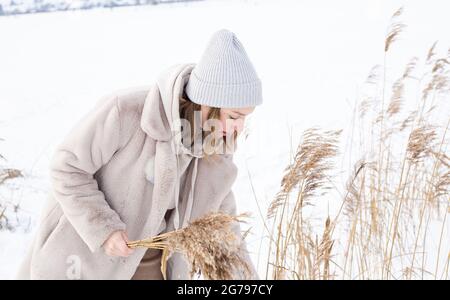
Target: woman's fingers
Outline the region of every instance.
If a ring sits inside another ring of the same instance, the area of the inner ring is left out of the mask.
[[[121,248],[122,252],[128,256],[132,254],[134,251],[134,249],[132,249],[129,247],[128,247],[127,243],[129,240],[128,236],[127,236],[126,232],[123,231],[122,234],[122,239],[123,237]]]
[[[122,237],[125,242],[128,242],[129,241],[127,233],[124,231],[122,231],[121,234]]]
[[[117,232],[113,234],[107,242],[104,247],[105,253],[110,256],[116,256],[127,257],[133,253],[134,249],[129,248],[127,244],[128,238],[127,234],[125,232],[121,231],[122,232]]]
[[[121,255],[119,256],[128,256],[132,254],[134,252],[133,249],[129,248],[126,243],[125,240],[122,240],[116,245],[118,253]]]

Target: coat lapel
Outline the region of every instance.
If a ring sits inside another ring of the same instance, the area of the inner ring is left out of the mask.
[[[180,184],[176,182],[176,158],[171,146],[170,141],[156,141],[155,164],[154,185],[151,202],[152,201],[150,213],[147,225],[150,231],[151,236],[158,234],[157,230],[162,222],[168,207],[171,198],[175,196],[175,184]]]

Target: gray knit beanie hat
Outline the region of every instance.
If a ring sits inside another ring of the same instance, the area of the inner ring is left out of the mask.
[[[234,33],[225,29],[221,29],[213,34],[200,60],[193,69],[189,77],[185,90],[187,95],[192,102],[202,105],[223,108],[235,108],[255,106],[262,103],[262,88],[261,81],[258,77],[254,68],[243,46]]]

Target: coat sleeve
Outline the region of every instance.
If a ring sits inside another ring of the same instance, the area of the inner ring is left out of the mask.
[[[236,272],[236,279],[247,279],[260,280],[259,276],[253,263],[248,252],[246,243],[242,236],[241,232],[240,223],[234,222],[232,229],[235,234],[242,240],[241,247],[241,254],[244,259],[247,263],[250,268],[250,279],[242,272]],[[219,211],[235,216],[237,214],[237,210],[235,198],[233,191],[230,191],[224,199],[221,204]]]
[[[94,173],[107,163],[120,147],[120,133],[121,127],[116,96],[109,96],[101,99],[93,109],[78,122],[56,149],[50,163],[50,174],[53,195],[62,208],[63,212],[76,231],[92,252],[98,251],[112,232],[119,230],[125,230],[126,225],[122,221],[116,211],[111,208],[103,192],[99,189],[97,181],[94,177]]]

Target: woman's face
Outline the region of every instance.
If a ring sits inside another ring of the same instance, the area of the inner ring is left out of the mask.
[[[253,105],[252,107],[238,108],[220,108],[220,116],[219,120],[222,128],[222,135],[224,136],[228,135],[231,136],[235,131],[239,135],[242,131],[244,127],[245,120],[248,115],[254,111],[255,107]],[[202,113],[202,124],[207,120],[207,115],[211,107],[202,105],[201,109]]]

